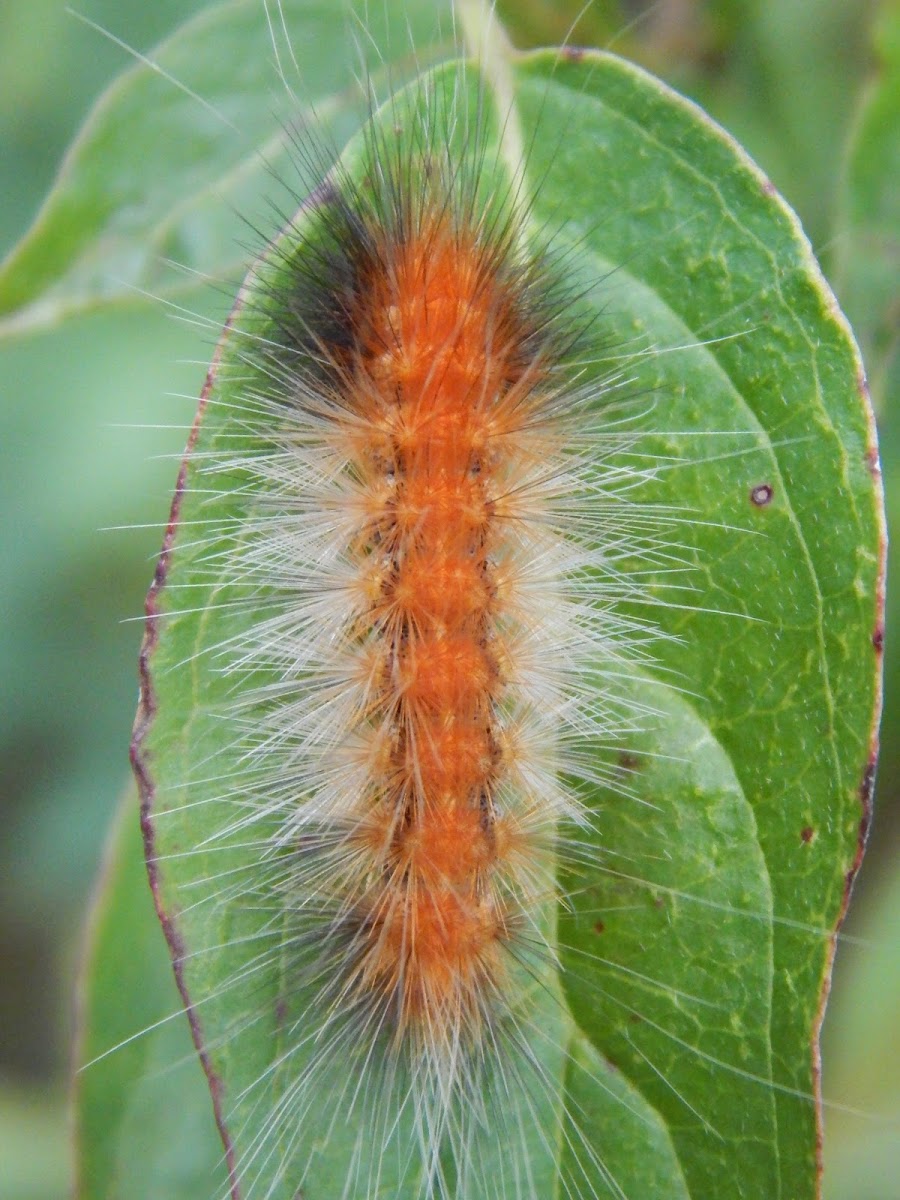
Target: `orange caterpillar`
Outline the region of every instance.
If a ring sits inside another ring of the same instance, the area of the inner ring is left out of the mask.
[[[504,936],[507,920],[492,894],[491,872],[503,863],[503,819],[496,814],[497,706],[502,686],[493,635],[497,617],[496,583],[488,554],[497,547],[495,501],[487,488],[497,470],[489,445],[503,435],[504,417],[494,412],[500,388],[515,371],[498,312],[499,346],[488,359],[486,333],[499,307],[491,282],[479,282],[479,251],[443,231],[437,221],[400,249],[393,279],[376,279],[362,314],[354,382],[365,402],[362,417],[372,424],[372,444],[361,446],[360,474],[370,492],[360,569],[371,593],[371,641],[363,660],[364,674],[376,684],[369,719],[374,737],[371,806],[360,835],[385,878],[361,902],[370,945],[364,950],[359,984],[386,993],[398,1011],[401,1026],[424,1017],[469,1023],[492,970],[496,942]]]
[[[238,302],[209,400],[230,415],[224,435],[200,433],[186,460],[197,521],[208,493],[219,506],[213,536],[184,548],[209,575],[219,641],[203,659],[205,716],[192,733],[193,756],[212,783],[217,824],[190,851],[194,878],[216,904],[193,941],[202,948],[179,977],[217,1109],[234,1197],[291,1197],[310,1180],[336,1200],[369,1200],[398,1194],[470,1200],[496,1194],[541,1200],[559,1171],[557,1149],[565,1138],[605,1178],[603,1162],[578,1126],[551,1105],[566,1053],[554,951],[560,821],[582,821],[578,784],[598,778],[590,746],[626,728],[601,679],[640,631],[613,611],[616,597],[636,590],[616,572],[631,508],[616,489],[639,472],[604,460],[629,437],[610,425],[602,400],[621,381],[601,359],[575,363],[582,315],[576,273],[544,232],[529,246],[509,114],[491,118],[483,83],[455,64],[393,100],[361,137],[362,167],[337,167],[257,264]],[[254,1038],[269,1016],[265,995],[275,995],[276,1024],[257,1059]],[[236,963],[223,989],[222,969],[198,984],[213,951]],[[214,1066],[220,1053],[239,1061],[226,1096]],[[175,797],[155,807],[147,843],[153,873],[155,822],[178,808]],[[236,748],[203,754],[224,719]],[[222,996],[240,996],[245,1018],[216,1015]],[[503,1145],[513,1138],[519,1150],[512,1167],[503,1162]],[[237,522],[220,514],[237,497]],[[147,752],[137,735],[139,773]]]
[[[598,553],[563,531],[562,497],[593,502],[583,450],[566,442],[602,386],[578,389],[567,361],[575,341],[569,296],[549,255],[519,245],[511,184],[493,179],[478,130],[464,133],[463,165],[427,144],[435,96],[426,91],[394,120],[426,131],[411,164],[370,132],[367,152],[376,166],[361,187],[340,175],[316,196],[301,236],[288,238],[262,273],[254,337],[243,354],[260,381],[251,392],[267,451],[212,465],[253,480],[260,512],[245,544],[232,551],[235,576],[279,581],[278,615],[257,621],[239,640],[238,666],[274,671],[278,683],[242,697],[261,785],[244,824],[275,816],[281,853],[261,894],[288,914],[291,991],[304,997],[292,1036],[318,1022],[323,1050],[314,1056],[272,1127],[294,1134],[315,1108],[348,1044],[365,1046],[350,1074],[381,1073],[400,1110],[412,1107],[429,1195],[473,1195],[460,1183],[454,1193],[439,1151],[449,1139],[453,1174],[465,1173],[469,1145],[481,1126],[502,1131],[505,1118],[485,1114],[521,1071],[543,1085],[513,1011],[526,980],[554,965],[546,930],[557,822],[579,808],[557,779],[556,747],[561,716],[598,723],[578,697],[578,671],[613,626],[609,613],[580,603],[578,578]],[[346,1083],[345,1112],[365,1106]],[[347,1195],[375,1195],[370,1181]],[[374,1127],[361,1140],[391,1139]]]
[[[320,808],[327,781],[297,817],[307,832],[316,827],[338,870],[326,888],[333,913],[324,952],[344,966],[330,988],[400,1044],[409,1041],[443,1079],[459,1073],[459,1053],[475,1054],[503,996],[504,952],[527,919],[523,897],[534,892],[548,834],[562,803],[552,775],[525,780],[516,736],[527,722],[548,732],[554,721],[539,712],[541,701],[558,705],[556,669],[546,666],[529,680],[529,647],[548,640],[539,618],[523,622],[519,594],[524,585],[543,595],[549,619],[559,625],[565,605],[552,576],[563,551],[548,512],[545,531],[528,529],[560,482],[547,473],[560,439],[558,314],[547,269],[518,255],[509,222],[495,200],[489,220],[475,218],[475,197],[455,194],[447,173],[409,195],[389,179],[383,195],[329,191],[320,212],[328,248],[320,250],[317,293],[275,291],[268,310],[292,356],[267,355],[277,377],[296,375],[293,390],[307,407],[309,444],[294,452],[300,477],[315,468],[305,455],[330,456],[332,467],[302,503],[309,520],[336,534],[319,574],[319,594],[328,594],[331,618],[318,632],[305,626],[302,642],[321,673],[317,684],[339,712],[330,740],[303,749],[316,774],[341,759],[353,764],[353,783]],[[315,536],[309,544],[318,557],[323,543]],[[335,822],[345,831],[334,849]]]
[[[515,503],[503,496],[528,458],[527,434],[547,397],[547,369],[527,316],[519,310],[509,282],[498,276],[497,247],[479,241],[478,230],[454,226],[432,203],[413,216],[407,242],[377,248],[376,261],[359,265],[359,287],[346,312],[354,345],[337,356],[357,434],[351,437],[350,469],[360,482],[360,528],[350,543],[361,586],[354,635],[359,641],[360,686],[365,696],[356,730],[367,745],[368,780],[357,803],[361,821],[355,839],[372,862],[350,919],[360,923],[359,962],[352,967],[354,991],[391,1007],[400,1033],[419,1024],[441,1031],[441,1043],[477,1040],[483,1005],[498,974],[498,948],[509,939],[515,918],[497,880],[514,872],[515,855],[527,837],[516,805],[503,796],[509,765],[505,701],[513,684],[510,567],[515,560]]]

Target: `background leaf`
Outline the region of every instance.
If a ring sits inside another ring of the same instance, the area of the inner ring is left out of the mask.
[[[21,332],[86,308],[130,298],[144,290],[160,297],[197,280],[191,274],[219,277],[247,259],[239,244],[254,239],[253,225],[272,225],[272,208],[258,209],[263,181],[285,171],[287,130],[316,128],[323,169],[365,112],[367,71],[374,89],[385,88],[385,62],[391,62],[394,79],[408,73],[437,41],[443,4],[412,0],[400,46],[391,40],[384,11],[362,4],[338,17],[330,0],[284,0],[284,27],[291,47],[316,49],[304,55],[301,80],[278,28],[286,86],[273,86],[273,42],[258,0],[231,0],[204,10],[123,75],[103,94],[68,153],[58,178],[34,224],[0,268],[0,334]],[[294,168],[288,172],[293,188],[304,188]],[[355,34],[359,56],[346,54]]]
[[[880,65],[861,106],[850,147],[840,198],[835,282],[861,344],[869,374],[869,382],[877,407],[900,394],[900,180],[900,8],[894,5],[883,9],[875,40]]]
[[[703,114],[641,72],[609,56],[527,57],[515,66],[516,102],[532,157],[537,229],[567,221],[558,238],[579,248],[571,260],[605,336],[667,350],[641,360],[638,385],[656,399],[640,449],[665,464],[643,497],[681,515],[676,540],[691,566],[672,605],[670,573],[653,583],[654,617],[674,639],[659,643],[657,667],[633,686],[661,717],[640,736],[636,763],[623,763],[648,813],[611,791],[593,796],[607,857],[562,923],[567,998],[582,1054],[595,1054],[600,1077],[613,1065],[653,1112],[642,1160],[654,1164],[658,1194],[816,1196],[816,1040],[835,927],[843,911],[868,812],[877,701],[879,593],[883,537],[872,428],[855,347],[797,224],[765,178]],[[188,458],[188,489],[180,496],[174,550],[157,603],[169,615],[151,658],[150,724],[141,741],[147,801],[153,810],[160,900],[189,950],[224,947],[180,962],[188,993],[203,998],[204,1042],[232,1136],[251,1137],[288,1078],[264,1105],[244,1091],[266,1069],[277,1034],[280,980],[263,972],[254,981],[255,1019],[247,1030],[247,997],[224,985],[242,971],[261,918],[248,907],[197,903],[216,874],[252,868],[253,849],[209,841],[227,820],[205,775],[211,759],[222,776],[237,768],[239,750],[216,712],[230,685],[205,651],[240,633],[247,614],[227,605],[241,594],[230,579],[209,577],[217,546],[196,544],[190,522],[225,523],[245,515],[224,477],[217,495],[200,494],[199,459]],[[229,414],[238,394],[226,368],[240,363],[240,338],[226,336],[213,398],[200,426],[196,453],[240,446],[245,433]],[[603,1113],[601,1147],[633,1146],[626,1106]],[[560,1093],[586,1091],[585,1112],[606,1106],[600,1082],[561,1078]],[[322,1187],[340,1170],[325,1154],[315,1161]],[[631,918],[606,922],[625,903]],[[187,612],[171,595],[193,600]]]
[[[900,1125],[900,1080],[896,1070],[899,1042],[895,999],[900,989],[900,875],[890,887],[863,908],[855,927],[863,932],[843,949],[847,966],[859,988],[858,993],[847,988],[836,991],[829,1008],[831,1038],[825,1042],[825,1091],[853,1111],[825,1113],[829,1170],[825,1174],[825,1196],[858,1200],[888,1200],[896,1190],[897,1130]]]

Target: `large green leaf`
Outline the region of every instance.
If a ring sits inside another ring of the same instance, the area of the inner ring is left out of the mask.
[[[206,9],[120,76],[100,98],[68,153],[56,181],[32,227],[0,267],[0,333],[16,333],[57,321],[72,312],[134,297],[142,290],[162,297],[205,275],[220,278],[248,259],[240,244],[254,239],[246,224],[272,223],[271,211],[259,208],[260,195],[285,168],[290,130],[316,128],[323,168],[358,122],[367,102],[356,81],[370,84],[375,94],[386,87],[388,61],[393,82],[407,74],[438,43],[443,4],[414,0],[408,4],[408,25],[395,29],[382,9],[362,3],[337,15],[331,0],[282,0],[272,33],[262,17],[259,0],[227,0]],[[280,83],[272,62],[276,56],[285,81]],[[292,186],[303,186],[291,169]]]
[[[511,101],[528,153],[526,184],[533,197],[526,237],[554,230],[594,321],[598,345],[653,346],[626,366],[651,410],[637,424],[641,461],[659,464],[639,496],[668,518],[672,554],[661,556],[636,613],[661,627],[652,662],[621,684],[622,702],[640,705],[647,716],[624,750],[583,747],[618,785],[593,789],[592,867],[562,878],[571,900],[558,913],[563,1002],[550,979],[520,999],[546,1086],[540,1093],[545,1144],[493,1147],[499,1196],[528,1168],[540,1197],[552,1195],[560,1169],[595,1195],[659,1200],[766,1196],[798,1200],[818,1194],[817,1040],[837,925],[844,911],[867,822],[877,716],[883,528],[874,436],[858,353],[792,214],[737,146],[699,111],[648,76],[611,55],[542,53],[514,60]],[[255,449],[240,412],[247,369],[241,332],[254,333],[252,276],[222,343],[185,465],[153,591],[135,753],[150,840],[151,875],[209,1076],[230,1154],[263,1195],[293,1196],[301,1161],[312,1160],[303,1195],[339,1198],[358,1130],[338,1123],[334,1096],[323,1094],[306,1120],[278,1145],[264,1131],[315,1051],[281,1044],[306,997],[285,993],[282,973],[259,949],[274,930],[266,904],[241,903],[259,865],[260,837],[222,836],[236,814],[222,781],[241,777],[243,742],[228,718],[234,684],[219,653],[255,619],[228,567],[227,546],[255,510],[243,476],[204,472],[208,457]],[[379,1196],[417,1195],[394,1160],[384,1163]],[[357,139],[343,158],[349,174],[364,179],[367,142]],[[387,142],[405,135],[392,109],[380,117]],[[453,67],[434,77],[446,96],[461,82]],[[485,162],[493,162],[498,127],[485,121]],[[285,269],[275,254],[262,273]]]

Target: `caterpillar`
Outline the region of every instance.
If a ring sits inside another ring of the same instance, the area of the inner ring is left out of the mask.
[[[436,69],[377,108],[335,165],[304,129],[294,151],[320,180],[251,269],[216,355],[189,445],[150,601],[133,753],[152,885],[216,1108],[232,1196],[436,1197],[655,1196],[710,1194],[727,1137],[762,1141],[793,1121],[815,1128],[813,1063],[793,1072],[776,1061],[770,1034],[782,963],[800,949],[820,972],[830,953],[820,926],[785,909],[747,798],[765,789],[745,748],[728,733],[742,705],[717,722],[679,689],[711,631],[733,674],[785,608],[784,597],[736,586],[795,534],[789,509],[792,425],[748,397],[747,343],[765,332],[780,287],[807,298],[822,287],[788,215],[771,201],[785,260],[766,296],[722,270],[716,254],[768,258],[715,198],[730,187],[736,208],[769,186],[717,133],[704,132],[725,173],[698,185],[693,165],[676,165],[665,183],[719,216],[725,233],[695,258],[672,225],[671,197],[654,197],[639,162],[672,115],[628,66],[580,52],[535,54],[499,68],[485,50],[472,61]],[[617,113],[610,125],[583,119],[612,162],[628,137],[636,150],[627,212],[612,205],[614,189],[575,162],[565,127],[591,103]],[[796,855],[832,836],[856,848],[853,819],[831,833],[810,808],[812,791],[799,801]],[[740,1171],[743,1194],[777,1194],[783,1163],[751,1155]],[[695,574],[717,575],[707,624],[691,594]],[[649,313],[670,344],[647,351],[637,315]],[[626,253],[650,238],[655,267],[643,276]],[[688,614],[665,638],[652,606]],[[679,137],[701,138],[695,114],[681,103]],[[829,332],[845,367],[855,361],[837,320]],[[628,90],[638,91],[642,124],[616,107]],[[679,315],[684,269],[699,300]],[[815,1138],[793,1152],[809,1175]],[[722,651],[722,623],[736,629],[733,652]],[[765,551],[747,527],[767,519]],[[787,1006],[780,1029],[804,1019]],[[702,503],[710,484],[728,499]],[[698,332],[717,347],[707,361]],[[629,1138],[653,1152],[628,1154]]]
[[[504,1100],[510,1079],[492,1080],[494,1058],[539,1094],[544,1068],[530,1063],[520,1023],[534,1020],[533,1003],[518,1012],[512,998],[554,961],[545,930],[556,824],[579,813],[577,792],[556,782],[557,724],[572,738],[609,736],[609,716],[585,695],[584,673],[614,659],[624,628],[608,607],[619,589],[612,546],[591,547],[591,531],[618,510],[611,467],[601,488],[585,446],[605,446],[595,411],[608,383],[576,381],[570,307],[574,289],[556,282],[562,271],[517,244],[517,224],[526,211],[487,150],[490,115],[481,79],[455,67],[389,102],[390,132],[370,126],[363,150],[366,175],[361,185],[340,170],[325,184],[274,259],[283,273],[262,271],[247,300],[241,417],[258,449],[251,457],[214,450],[202,473],[226,476],[255,497],[237,547],[224,551],[228,575],[273,597],[250,629],[229,638],[227,675],[262,675],[268,682],[241,690],[246,759],[225,832],[263,842],[252,892],[286,930],[285,1059],[307,1061],[250,1153],[250,1168],[235,1162],[235,1189],[245,1174],[275,1195],[292,1154],[267,1165],[268,1139],[293,1140],[294,1129],[358,1123],[343,1195],[393,1194],[421,1171],[421,1195],[489,1194],[481,1139],[507,1140],[529,1116]],[[529,1137],[546,1157],[553,1142],[543,1123],[533,1121]],[[382,1109],[359,1092],[373,1075],[389,1099]],[[344,1083],[329,1099],[324,1097],[337,1058]],[[311,1045],[302,1031],[311,1014],[318,1027]],[[582,595],[593,574],[593,602]],[[563,506],[579,504],[577,523]]]

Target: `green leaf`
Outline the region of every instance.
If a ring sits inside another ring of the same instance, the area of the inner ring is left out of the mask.
[[[194,1200],[221,1195],[225,1178],[220,1137],[214,1123],[206,1080],[195,1054],[162,931],[147,886],[136,795],[131,790],[123,800],[110,842],[91,916],[79,999],[76,1064],[79,1069],[73,1095],[76,1136],[76,1200]]]
[[[900,189],[896,184],[900,174],[900,13],[895,6],[884,6],[876,33],[876,47],[881,61],[878,74],[863,99],[850,146],[842,188],[837,223],[836,288],[859,336],[877,407],[900,389]]]
[[[884,538],[873,428],[857,350],[793,215],[741,150],[699,110],[644,73],[608,54],[523,55],[512,66],[512,100],[528,155],[526,185],[532,200],[526,237],[555,229],[598,339],[585,358],[644,342],[654,351],[627,361],[638,391],[652,398],[640,429],[639,461],[659,464],[639,496],[670,520],[671,556],[661,556],[634,615],[659,625],[652,661],[618,686],[646,717],[623,751],[587,745],[601,780],[587,797],[595,818],[593,867],[561,877],[569,902],[545,921],[559,925],[563,1005],[550,978],[521,993],[521,1013],[546,1085],[540,1090],[542,1146],[514,1140],[484,1152],[503,1197],[522,1172],[540,1181],[536,1195],[559,1194],[559,1170],[589,1184],[589,1194],[640,1200],[757,1196],[801,1200],[818,1195],[817,1040],[836,931],[861,852],[874,767]],[[361,1148],[330,1093],[276,1146],[265,1125],[316,1055],[315,1042],[282,1043],[309,995],[286,990],[281,966],[260,963],[260,940],[273,929],[267,906],[223,901],[228,880],[254,879],[261,836],[222,838],[236,812],[221,784],[242,771],[240,736],[226,719],[235,679],[222,671],[221,650],[253,624],[240,585],[223,566],[229,531],[255,512],[242,476],[204,471],[209,455],[254,451],[241,417],[242,333],[258,331],[247,314],[258,282],[252,275],[225,335],[175,503],[170,536],[153,591],[135,755],[153,835],[151,858],[158,901],[170,924],[180,978],[192,1001],[229,1145],[266,1195],[289,1198],[309,1157],[309,1196],[339,1197],[354,1152],[365,1174],[378,1147]],[[392,1158],[382,1165],[379,1196],[417,1195]],[[365,179],[367,142],[356,139],[343,158],[351,177]],[[296,234],[288,233],[260,272],[280,272]],[[378,117],[388,146],[405,135],[393,109]],[[454,67],[434,75],[438,96],[450,96],[460,77]],[[494,163],[498,127],[485,120],[485,163]],[[400,1112],[396,1137],[402,1146],[408,1113]],[[251,1157],[260,1137],[272,1156]]]
[[[248,255],[240,246],[253,238],[246,223],[272,225],[272,208],[259,209],[259,194],[272,190],[272,175],[288,175],[296,189],[304,187],[285,150],[292,130],[316,129],[322,170],[358,123],[366,102],[355,80],[367,77],[376,93],[385,86],[384,62],[393,62],[393,80],[409,74],[437,42],[442,4],[416,0],[408,5],[409,26],[391,37],[383,10],[359,2],[357,9],[336,17],[332,0],[283,0],[284,30],[304,63],[300,76],[278,26],[276,52],[258,0],[230,0],[205,9],[118,78],[98,101],[64,160],[57,179],[31,229],[0,267],[0,334],[18,333],[58,321],[70,313],[149,293],[162,298],[206,276],[216,277],[246,269]],[[273,53],[279,53],[287,87],[279,83],[273,70]],[[357,57],[346,50],[355,38],[360,46]]]

